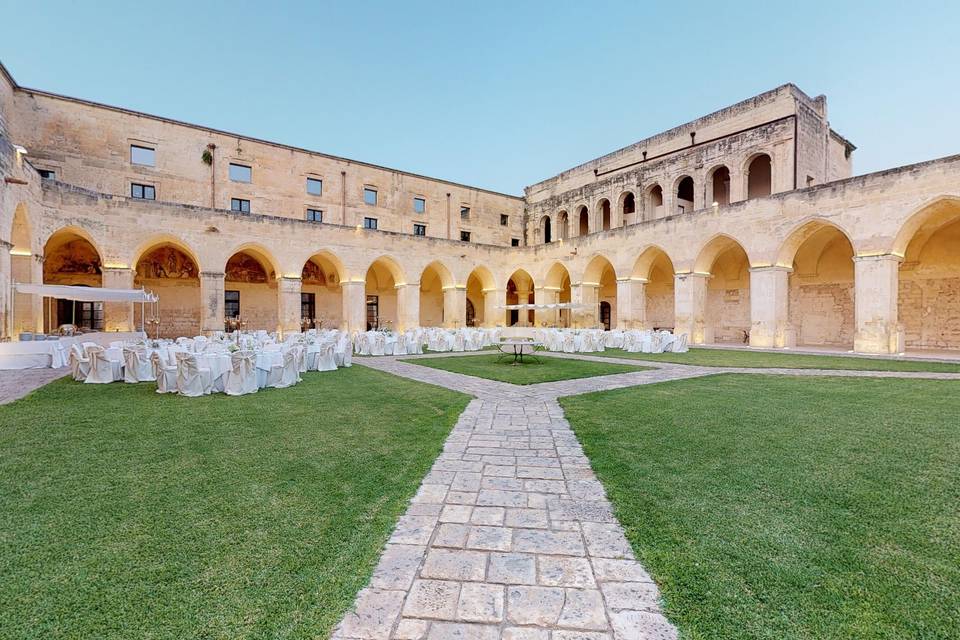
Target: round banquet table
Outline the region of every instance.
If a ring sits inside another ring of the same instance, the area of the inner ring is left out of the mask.
[[[524,346],[531,347],[535,351],[542,349],[543,343],[538,341],[522,340],[506,340],[497,344],[498,349],[501,353],[501,357],[508,356],[513,358],[512,364],[522,364],[524,356],[531,358],[539,362],[539,359],[531,352],[525,354],[523,350]]]

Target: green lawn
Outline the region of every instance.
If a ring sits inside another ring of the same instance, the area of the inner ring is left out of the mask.
[[[703,366],[723,367],[789,368],[845,370],[960,373],[960,363],[886,359],[843,356],[799,354],[786,352],[768,352],[726,349],[692,348],[686,353],[632,353],[617,349],[609,349],[591,355]]]
[[[960,388],[960,382],[883,379],[802,378],[727,374],[566,398],[560,400],[597,473],[604,484],[638,556],[662,587],[667,614],[686,638],[844,639],[853,638],[960,638]]]
[[[408,359],[407,362],[452,372],[519,385],[525,385],[571,379],[632,372],[650,369],[646,367],[603,362],[557,358],[539,355],[540,364],[532,361],[516,365],[512,364],[512,357],[500,359],[498,355],[475,355]]]
[[[324,638],[367,581],[385,540],[441,448],[443,440],[469,400],[466,396],[357,366],[332,373],[306,374],[302,385],[243,397],[214,396],[194,399],[154,394],[154,385],[84,385],[61,379],[0,411],[0,637],[45,639]]]

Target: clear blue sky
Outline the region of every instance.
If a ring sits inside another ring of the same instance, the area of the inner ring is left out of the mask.
[[[854,168],[858,174],[960,152],[960,3],[888,2],[570,2],[289,2],[32,2],[0,0],[0,58],[20,84],[515,194],[523,187],[604,153],[784,83],[794,82],[810,95],[827,94],[832,127],[858,145]]]

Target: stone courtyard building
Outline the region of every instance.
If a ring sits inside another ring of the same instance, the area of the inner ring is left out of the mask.
[[[52,332],[65,322],[108,331],[147,327],[151,335],[190,335],[236,327],[288,331],[314,326],[348,328],[477,325],[664,328],[688,334],[693,344],[747,341],[757,347],[827,346],[869,353],[898,353],[908,349],[960,349],[960,155],[852,177],[853,145],[829,126],[826,101],[787,84],[563,172],[527,188],[519,197],[23,87],[0,65],[0,337],[13,340],[22,331]],[[149,289],[159,294],[159,308],[105,303],[72,303],[12,293],[13,282]],[[578,310],[506,311],[503,304],[585,302]]]

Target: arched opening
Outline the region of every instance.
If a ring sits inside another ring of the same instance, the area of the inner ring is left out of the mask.
[[[578,222],[579,228],[578,234],[581,236],[587,235],[589,232],[589,214],[587,208],[584,206],[579,209],[578,218]]]
[[[789,277],[789,322],[795,332],[797,345],[824,345],[852,348],[855,331],[853,247],[847,236],[837,227],[825,222],[811,221],[792,233],[780,251],[778,264],[792,265],[793,270]]]
[[[899,321],[903,326],[906,347],[910,349],[926,349],[953,350],[960,349],[960,200],[946,200],[938,203],[915,215],[904,228],[905,235],[898,244],[905,244],[904,257],[899,269]]]
[[[154,309],[134,304],[134,327],[143,326],[149,336],[171,338],[200,335],[201,321],[200,268],[190,250],[173,241],[164,241],[153,244],[142,252],[135,263],[134,287],[147,289],[158,295],[159,301]],[[146,313],[146,317],[141,317],[141,313]]]
[[[767,196],[772,193],[772,165],[770,156],[766,154],[760,154],[751,160],[747,168],[747,198],[750,199]]]
[[[636,211],[635,195],[631,192],[627,192],[621,196],[621,215],[624,226],[635,222],[634,218]]]
[[[729,169],[725,166],[721,165],[711,170],[709,181],[709,190],[710,188],[709,201],[711,204],[726,205],[730,203],[730,174]]]
[[[688,213],[694,211],[694,183],[692,177],[686,176],[677,181],[676,194],[675,213],[680,214]]]
[[[235,252],[228,260],[225,266],[224,301],[225,330],[276,330],[278,323],[278,304],[277,271],[274,260],[262,249],[255,247],[248,247]]]
[[[603,198],[599,205],[601,216],[601,230],[609,230],[611,227],[611,208],[609,200]]]
[[[572,298],[571,282],[568,270],[559,261],[551,267],[546,276],[544,290],[547,299],[542,301],[546,304],[561,303],[570,303]],[[570,327],[572,322],[570,309],[553,309],[542,312],[543,320],[549,327]]]
[[[510,305],[535,303],[534,282],[531,276],[524,269],[519,269],[510,276],[506,289],[506,304]],[[534,310],[511,310],[506,311],[506,326],[534,326]]]
[[[567,211],[562,211],[557,214],[556,223],[558,237],[565,240],[569,237],[569,223]]]
[[[612,327],[612,308],[610,303],[603,299],[599,304],[600,324],[604,330],[609,331]]]
[[[646,219],[650,220],[659,218],[663,216],[663,192],[662,188],[659,184],[655,184],[647,190],[645,213]]]
[[[311,328],[324,329],[338,328],[344,326],[342,283],[345,274],[338,258],[327,252],[320,252],[310,257],[305,263],[301,271],[301,326],[304,331]]]
[[[675,324],[675,276],[675,269],[669,256],[659,247],[649,247],[638,258],[634,266],[632,277],[644,283],[643,319],[644,329],[673,329]]]
[[[471,271],[467,279],[466,299],[467,297],[466,320],[467,326],[495,326],[498,322],[498,316],[493,310],[498,303],[495,297],[495,281],[490,271],[485,267],[477,267]]]
[[[398,329],[399,317],[399,301],[397,289],[397,284],[404,284],[402,272],[397,264],[391,259],[384,256],[374,261],[367,270],[365,290],[366,298],[366,326],[368,330],[375,329]]]
[[[102,287],[102,260],[99,252],[85,234],[76,229],[63,229],[53,234],[48,240],[44,248],[43,277],[43,284]],[[82,302],[59,299],[48,300],[44,315],[44,332],[56,332],[59,326],[70,323],[81,330],[99,331],[104,329],[104,308],[102,302]]]
[[[454,282],[449,270],[439,262],[433,262],[424,269],[420,277],[419,326],[424,327],[443,327],[447,319],[444,308],[445,298],[445,289],[453,288]]]
[[[582,302],[586,304],[583,313],[583,325],[589,327],[599,327],[601,323],[601,303],[606,302],[610,308],[610,318],[611,326],[616,326],[617,316],[617,297],[616,274],[611,262],[603,256],[598,255],[592,258],[585,269],[582,284]]]
[[[543,216],[541,223],[541,231],[544,244],[545,243],[550,243],[552,240],[552,236],[551,221],[549,216]]]
[[[750,301],[750,277],[748,256],[742,246],[735,240],[727,236],[718,236],[710,241],[700,252],[695,265],[695,271],[710,274],[707,284],[704,314],[705,322],[704,342],[748,343],[751,324]]]
[[[10,283],[3,283],[8,286],[14,283],[34,283],[40,275],[38,267],[39,262],[34,257],[32,234],[25,204],[19,204],[15,210],[11,228],[10,241],[13,246],[10,249]],[[20,332],[36,330],[39,308],[32,296],[14,293],[13,306],[14,316],[11,327],[6,327],[7,316],[0,318],[0,332],[0,337],[6,333],[13,336]],[[0,299],[4,298],[5,292],[0,292]]]

